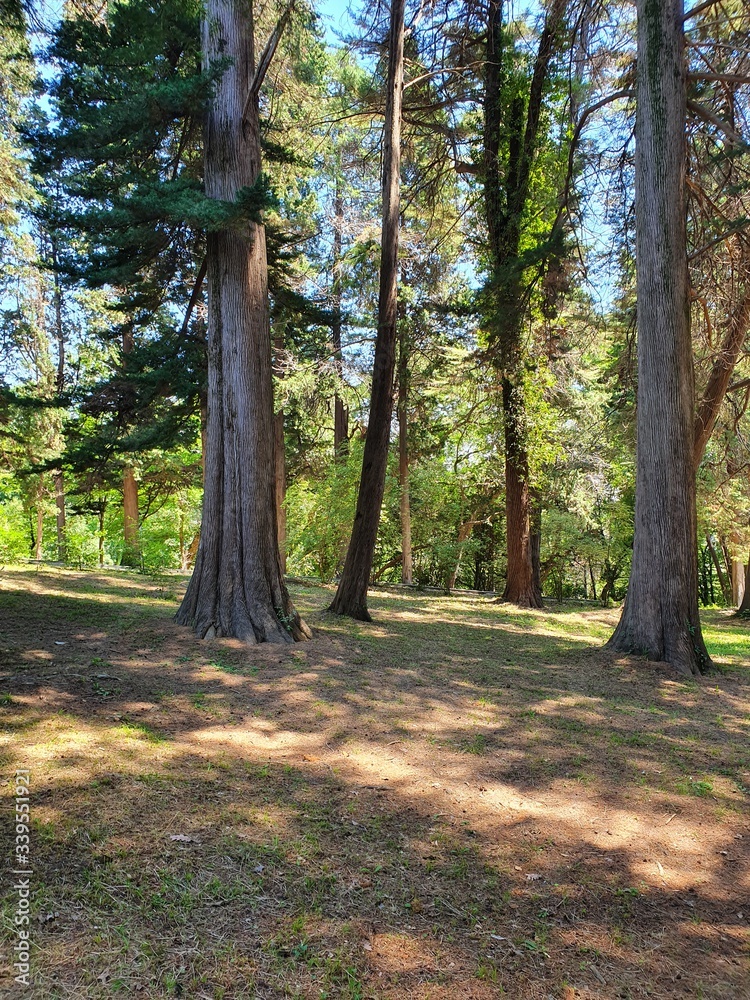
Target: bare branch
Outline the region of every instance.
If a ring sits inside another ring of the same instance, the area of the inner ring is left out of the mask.
[[[722,73],[688,73],[686,78],[690,81],[708,81],[727,82],[743,84],[750,84],[750,76],[742,74]]]
[[[473,68],[485,64],[482,62],[478,61],[464,66],[451,68],[443,68],[433,71],[425,73],[405,83],[403,89],[406,90],[411,87],[434,77],[449,74],[462,74]]]
[[[558,229],[568,208],[575,156],[582,131],[591,115],[615,100],[635,97],[634,91],[627,89],[623,89],[604,96],[598,101],[587,107],[582,111],[573,133],[570,144],[568,159],[568,166],[564,191],[558,215],[553,226],[553,232]]]
[[[682,20],[684,22],[688,20],[707,9],[708,9],[716,5],[721,0],[704,0],[704,2],[698,4],[684,14]]]

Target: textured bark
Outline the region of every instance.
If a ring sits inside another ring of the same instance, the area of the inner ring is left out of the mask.
[[[311,635],[294,609],[283,580],[278,547],[275,499],[274,414],[265,235],[263,227],[249,220],[242,227],[210,234],[207,250],[208,320],[208,403],[203,517],[196,565],[176,621],[191,625],[200,637],[231,636],[253,643],[263,641],[289,642]],[[242,0],[207,0],[202,32],[203,61],[205,68],[218,59],[230,61],[215,90],[205,123],[205,184],[208,197],[233,201],[240,190],[255,183],[261,168],[257,93],[251,87],[254,69],[252,7]]]
[[[532,572],[532,586],[537,607],[543,607],[542,593],[541,570],[542,513],[541,498],[538,490],[531,490],[530,537]]]
[[[340,583],[329,610],[361,620],[371,620],[367,607],[367,589],[371,573],[384,490],[392,414],[397,322],[401,107],[403,90],[404,0],[392,0],[390,20],[388,73],[383,151],[383,215],[377,339],[375,350],[369,419],[354,524]]]
[[[636,251],[638,322],[638,377],[635,530],[631,576],[622,616],[609,645],[616,650],[647,655],[650,659],[667,661],[683,673],[698,674],[711,664],[702,637],[698,609],[697,538],[693,441],[694,382],[689,313],[685,197],[686,143],[685,133],[686,99],[682,0],[638,0],[637,112],[636,131]]]
[[[286,511],[285,504],[287,483],[285,437],[285,419],[284,410],[281,405],[274,415],[274,488],[278,544],[281,563],[282,573],[286,573]],[[277,377],[283,378],[284,338],[282,333],[276,333],[273,343]]]
[[[506,519],[507,545],[507,565],[506,584],[502,599],[523,606],[537,607],[534,595],[531,538],[531,507],[528,478],[528,457],[518,425],[517,410],[524,405],[521,399],[514,403],[513,394],[520,396],[522,391],[505,379],[503,385],[503,399],[505,419]]]
[[[200,396],[201,449],[201,460],[202,478],[205,483],[205,470],[206,448],[207,439],[206,439],[208,416],[208,409],[207,394],[205,390],[202,390]]]
[[[284,426],[284,412],[281,408],[274,416],[274,451],[275,481],[275,502],[277,525],[277,539],[282,572],[286,573],[286,511],[285,504],[287,480],[286,471],[285,439]]]
[[[342,296],[341,265],[344,210],[339,177],[337,177],[334,205],[334,234],[332,300],[332,316],[331,329],[334,352],[334,363],[339,383],[343,377],[342,332]],[[334,399],[334,454],[337,460],[345,459],[348,449],[348,410],[337,390]]]
[[[123,485],[124,545],[121,561],[123,565],[132,566],[140,566],[139,505],[138,485],[132,467],[128,465],[123,469]],[[127,368],[127,359],[134,346],[134,340],[132,330],[128,327],[123,334],[122,350],[123,358],[123,369]]]
[[[528,454],[525,442],[525,404],[523,392],[523,353],[521,336],[525,297],[520,253],[523,216],[529,196],[530,175],[538,143],[544,88],[565,16],[568,0],[551,0],[538,46],[527,101],[519,96],[507,107],[503,105],[504,47],[501,0],[490,0],[488,14],[484,107],[484,198],[492,266],[493,304],[490,335],[494,361],[502,379],[502,398],[505,445],[506,487],[507,573],[503,599],[523,606],[542,607],[539,574],[533,566],[534,549],[539,540],[532,542]],[[507,135],[507,151],[501,163],[501,133]]]
[[[124,545],[122,559],[122,565],[138,566],[140,562],[139,513],[139,504],[138,485],[132,467],[126,466],[123,472],[123,501],[124,523]]]
[[[524,424],[522,389],[506,378],[503,382],[503,396],[506,481],[505,485],[506,511],[507,561],[506,585],[501,599],[525,607],[542,608],[539,554],[541,539],[541,525],[537,522],[536,531],[532,533],[532,500],[529,486],[528,457],[522,428]]]
[[[399,340],[399,362],[398,395],[399,465],[400,507],[400,520],[402,547],[401,557],[402,583],[413,584],[413,568],[410,503],[410,469],[408,443],[408,391],[409,379],[406,327],[404,323]]]

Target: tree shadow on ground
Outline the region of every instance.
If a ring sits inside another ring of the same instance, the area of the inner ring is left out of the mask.
[[[38,996],[168,996],[495,997],[503,987],[513,997],[739,997],[747,981],[747,779],[747,688],[742,671],[697,684],[590,649],[591,633],[558,635],[548,617],[504,616],[502,607],[397,603],[378,597],[380,621],[369,627],[313,614],[317,637],[304,647],[248,649],[230,640],[202,644],[169,621],[173,606],[150,596],[64,597],[38,581],[18,634],[5,631],[4,726],[7,772],[28,765],[37,784],[33,792]],[[299,603],[321,599],[313,591],[298,594]],[[12,892],[5,905],[5,927],[10,927]]]

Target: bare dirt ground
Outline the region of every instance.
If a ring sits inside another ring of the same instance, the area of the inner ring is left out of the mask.
[[[295,600],[316,633],[305,645],[246,647],[233,640],[200,641],[172,621],[184,580],[6,568],[0,574],[0,748],[2,752],[3,942],[0,995],[51,998],[143,997],[475,1000],[506,995],[521,1000],[690,997],[740,1000],[750,997],[750,630],[718,611],[705,614],[707,641],[719,670],[695,683],[645,661],[620,659],[601,649],[617,614],[591,605],[523,612],[480,599],[379,592],[370,603],[377,622],[367,626],[324,614],[329,589],[295,586]],[[13,983],[13,776],[17,767],[31,771],[32,987]]]

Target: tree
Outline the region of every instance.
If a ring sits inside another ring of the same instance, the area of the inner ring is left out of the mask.
[[[209,235],[207,252],[208,316],[208,408],[202,534],[193,575],[176,620],[192,626],[200,637],[233,636],[249,642],[299,640],[311,634],[294,609],[282,575],[278,545],[274,495],[274,413],[265,234],[261,223],[248,218],[241,227],[219,229]],[[263,56],[256,65],[253,22],[249,7],[238,0],[208,0],[204,17],[202,58],[206,67],[231,60],[217,83],[205,122],[205,187],[207,197],[232,202],[245,190],[261,182],[261,164],[258,92],[263,70]]]
[[[28,41],[25,5],[21,0],[0,0],[0,92],[4,98],[0,118],[0,240],[17,221],[17,210],[22,203],[28,201],[30,193],[27,165],[23,157],[20,131],[23,121],[23,100],[29,96],[33,86],[34,66]]]
[[[697,530],[693,457],[694,423],[694,385],[688,290],[685,187],[686,173],[686,77],[684,61],[683,4],[638,0],[637,108],[635,169],[636,187],[636,249],[638,332],[638,370],[635,530],[631,577],[621,620],[609,643],[617,651],[644,653],[654,660],[666,660],[683,673],[698,674],[711,665],[702,637],[698,611]]]
[[[332,303],[331,335],[334,354],[334,363],[339,384],[343,383],[342,326],[342,235],[344,220],[344,205],[341,190],[341,180],[337,173],[335,180],[334,212],[333,227],[334,231],[333,248],[331,297]],[[348,450],[349,424],[348,411],[338,387],[334,397],[334,456],[336,460],[345,459]]]
[[[489,299],[490,350],[501,381],[504,434],[507,553],[507,576],[503,599],[523,606],[542,607],[541,587],[534,571],[532,532],[532,505],[526,425],[522,331],[528,293],[523,273],[531,260],[524,257],[522,241],[524,221],[531,192],[531,171],[540,146],[544,92],[557,51],[568,0],[550,0],[526,95],[519,93],[512,79],[512,52],[503,23],[501,0],[490,0],[488,11],[484,106],[484,196],[490,268]]]
[[[413,582],[413,562],[409,481],[409,471],[410,459],[408,443],[409,368],[409,341],[406,323],[402,321],[399,339],[398,368],[398,399],[397,406],[400,502],[401,546],[401,581],[410,586]]]
[[[370,411],[357,504],[351,537],[339,587],[330,608],[333,612],[366,621],[371,620],[367,605],[367,590],[371,573],[384,490],[390,438],[397,333],[398,247],[400,198],[400,146],[404,56],[404,16],[405,0],[391,0],[388,69],[383,151],[382,208],[382,237],[377,335],[374,359]]]

